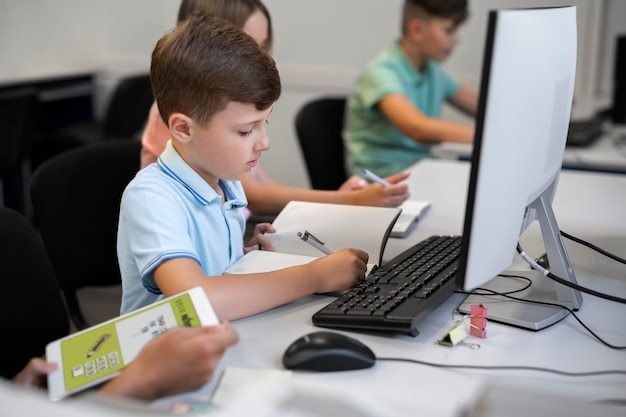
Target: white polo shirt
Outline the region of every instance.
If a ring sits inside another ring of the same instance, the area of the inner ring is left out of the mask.
[[[153,277],[152,271],[165,260],[184,257],[197,260],[206,276],[222,275],[226,269],[243,255],[243,237],[245,229],[244,209],[247,203],[241,183],[237,181],[220,181],[227,201],[222,206],[220,196],[181,158],[169,141],[158,162],[141,170],[125,189],[122,197],[118,227],[117,250],[123,286],[121,313],[127,313],[164,298]]]

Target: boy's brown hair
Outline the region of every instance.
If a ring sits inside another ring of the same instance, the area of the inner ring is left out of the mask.
[[[402,15],[402,34],[405,35],[409,22],[413,19],[417,18],[428,19],[434,17],[439,18],[452,19],[456,25],[462,24],[469,17],[468,4],[468,0],[405,0]]]
[[[152,88],[162,118],[167,125],[169,116],[175,113],[185,114],[201,126],[205,127],[214,114],[224,109],[229,102],[252,103],[260,110],[266,110],[280,97],[281,89],[279,74],[274,61],[268,53],[259,47],[253,39],[232,23],[220,17],[195,11],[191,16],[165,35],[158,41],[152,54],[151,71]]]

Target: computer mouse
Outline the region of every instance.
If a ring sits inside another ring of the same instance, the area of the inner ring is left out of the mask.
[[[286,350],[283,355],[283,364],[287,369],[326,372],[363,369],[372,367],[376,361],[376,357],[370,348],[358,340],[342,334],[328,331],[319,331],[304,335],[293,342]]]

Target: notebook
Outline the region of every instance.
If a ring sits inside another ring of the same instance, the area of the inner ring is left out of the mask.
[[[323,242],[326,247],[332,251],[348,247],[361,249],[369,253],[369,269],[382,263],[382,254],[393,227],[401,213],[401,208],[373,207],[293,201],[286,205],[272,223],[277,232],[266,235],[274,247],[275,251],[251,251],[226,270],[225,274],[259,273],[307,263],[325,254],[301,239],[297,234],[308,232]]]
[[[426,201],[410,200],[406,200],[400,207],[402,211],[399,217],[394,225],[390,235],[391,237],[400,238],[406,237],[411,232],[418,221],[425,213],[430,206],[430,202]]]

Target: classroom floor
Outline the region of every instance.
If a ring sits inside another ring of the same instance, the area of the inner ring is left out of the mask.
[[[121,285],[115,285],[117,286],[95,287],[84,288],[78,291],[79,302],[81,306],[84,315],[89,324],[94,325],[103,322],[119,315],[121,298]],[[73,326],[72,331],[76,330]]]

